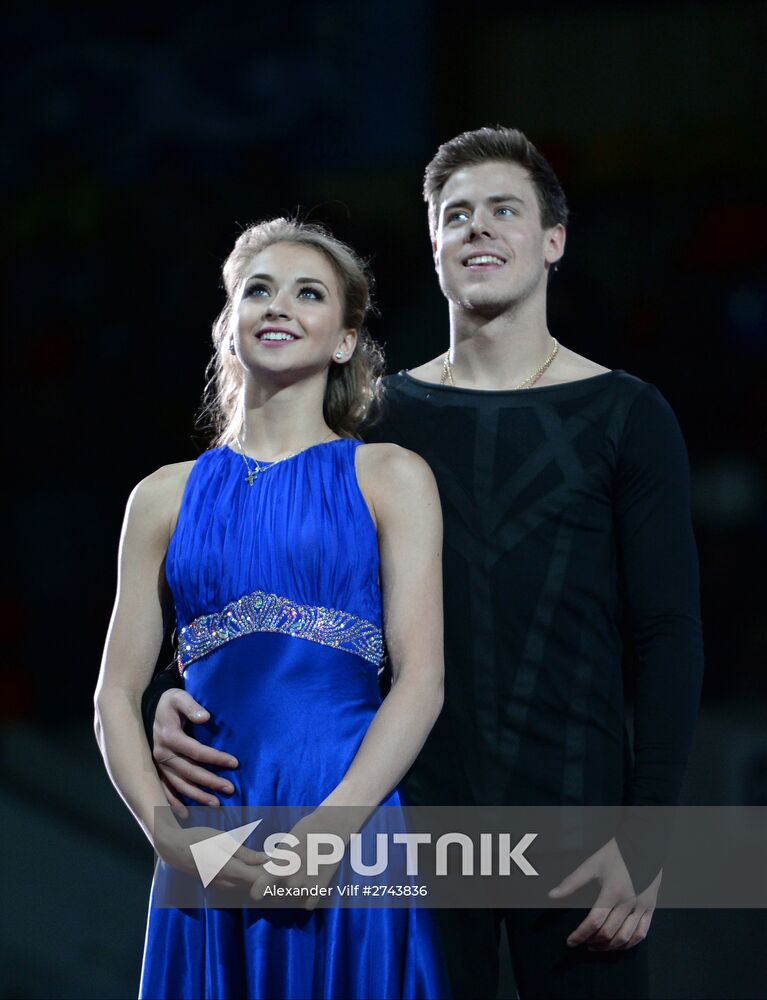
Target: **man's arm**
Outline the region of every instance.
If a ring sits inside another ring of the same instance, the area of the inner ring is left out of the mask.
[[[681,789],[700,700],[703,666],[697,553],[691,525],[688,460],[683,438],[672,410],[654,386],[645,385],[632,403],[618,449],[614,499],[614,510],[622,586],[638,663],[635,704],[634,765],[623,803],[627,805],[614,838],[587,859],[549,894],[560,899],[596,878],[601,882],[599,896],[586,917],[567,937],[568,946],[586,945],[597,952],[632,948],[646,937],[657,901],[663,859],[671,827],[671,811],[646,808],[675,806]],[[631,881],[629,889],[616,850],[616,844]]]
[[[647,384],[636,396],[630,410],[619,447],[615,499],[616,530],[625,601],[636,654],[637,671],[634,718],[634,768],[626,802],[630,806],[672,806],[677,803],[685,773],[700,702],[703,671],[703,651],[697,551],[691,521],[688,453],[672,408],[655,387]],[[650,819],[642,808],[628,812],[616,838],[637,893],[651,883],[660,869],[670,824]]]
[[[183,680],[175,664],[171,664],[163,670],[155,674],[150,683],[143,693],[141,703],[141,710],[143,722],[150,749],[154,749],[153,729],[154,721],[159,701],[164,693],[169,690],[184,689]]]

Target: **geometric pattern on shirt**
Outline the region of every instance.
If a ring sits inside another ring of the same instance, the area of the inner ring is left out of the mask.
[[[178,669],[180,673],[192,662],[204,656],[235,638],[257,632],[276,632],[302,638],[356,654],[377,666],[378,672],[382,672],[383,644],[382,630],[372,623],[353,614],[340,610],[300,604],[282,595],[257,590],[228,603],[222,610],[198,617],[179,631]]]
[[[502,438],[501,421],[502,406],[476,413],[475,442],[471,452],[471,494],[457,479],[449,452],[429,451],[429,462],[437,480],[450,523],[447,544],[461,557],[471,582],[468,589],[472,607],[466,609],[470,620],[481,620],[475,605],[491,606],[495,597],[490,590],[490,574],[494,565],[545,523],[551,525],[553,549],[544,588],[525,637],[522,656],[515,666],[511,697],[501,704],[493,693],[498,685],[491,684],[474,692],[483,723],[485,740],[495,748],[491,759],[485,762],[485,775],[491,785],[509,768],[517,765],[521,739],[527,727],[527,714],[533,707],[531,695],[543,653],[538,640],[549,631],[553,609],[562,596],[572,540],[572,526],[558,519],[563,503],[569,496],[572,482],[584,471],[576,443],[587,426],[604,422],[610,412],[610,396],[593,399],[587,408],[564,417],[552,408],[540,408],[535,415],[543,436],[522,463],[510,469],[501,483],[494,479],[495,459]],[[562,775],[563,793],[577,802],[582,772],[585,734],[577,712],[566,721],[567,772]],[[471,631],[471,661],[482,665],[482,678],[506,672],[507,662],[499,660],[493,634],[481,629]],[[563,479],[530,509],[519,509],[518,499],[540,475],[553,465],[561,470]],[[578,703],[588,680],[589,663],[581,658],[574,664],[573,701]],[[489,773],[498,768],[499,776]],[[403,445],[413,447],[406,438]]]

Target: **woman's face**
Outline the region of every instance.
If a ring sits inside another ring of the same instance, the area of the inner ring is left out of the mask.
[[[343,300],[334,269],[322,252],[305,245],[281,242],[273,244],[254,256],[246,269],[237,310],[235,341],[237,354],[245,367],[252,371],[306,375],[326,368],[331,360],[341,363],[348,360],[356,343],[357,332],[343,328]],[[334,357],[339,349],[343,358]]]

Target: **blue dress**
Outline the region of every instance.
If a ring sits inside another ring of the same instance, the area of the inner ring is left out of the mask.
[[[243,457],[225,445],[203,453],[191,469],[166,558],[166,576],[176,605],[180,662],[187,690],[212,713],[209,723],[193,728],[191,735],[237,756],[239,768],[221,772],[236,790],[222,801],[235,806],[316,806],[334,789],[348,769],[381,702],[378,679],[382,650],[382,618],[377,531],[355,476],[356,439],[342,438],[311,447],[263,472],[250,486]],[[171,871],[159,860],[152,887],[141,980],[140,998],[282,998],[316,1000],[323,998],[441,998],[450,996],[432,914],[428,909],[320,908],[313,910],[199,908],[175,909],[152,905],[161,879]],[[401,800],[396,789],[381,805],[397,805]]]

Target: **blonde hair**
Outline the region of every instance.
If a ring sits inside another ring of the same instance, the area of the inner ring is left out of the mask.
[[[240,234],[221,271],[228,300],[212,327],[213,354],[206,368],[206,386],[196,423],[212,431],[211,448],[233,442],[241,429],[243,418],[244,368],[228,347],[235,319],[234,309],[237,293],[251,259],[269,246],[282,242],[311,247],[323,254],[333,268],[341,290],[343,327],[358,330],[357,343],[350,359],[342,365],[331,360],[323,405],[324,420],[338,436],[358,437],[361,426],[373,422],[380,415],[382,396],[381,380],[385,365],[383,352],[364,327],[365,318],[373,311],[371,296],[373,280],[366,264],[351,247],[331,235],[329,231],[319,224],[301,222],[296,219],[277,218],[251,225]]]

